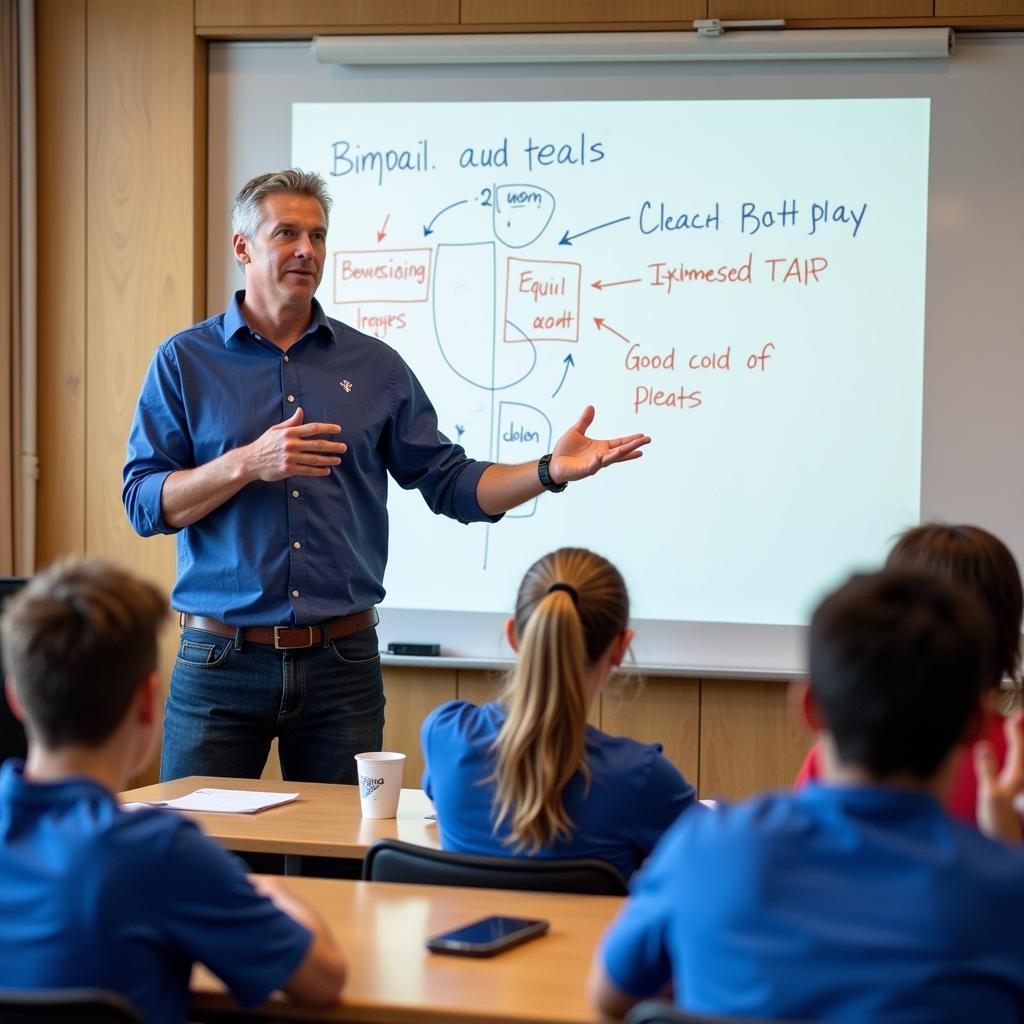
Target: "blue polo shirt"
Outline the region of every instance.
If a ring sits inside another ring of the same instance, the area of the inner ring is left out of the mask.
[[[544,858],[597,858],[612,864],[628,879],[683,810],[696,803],[695,789],[661,753],[661,746],[609,735],[588,725],[586,736],[586,758],[590,773],[589,785],[578,771],[563,791],[563,805],[573,824],[572,835],[535,854]],[[443,849],[498,857],[512,855],[507,821],[494,830],[495,758],[491,748],[505,719],[505,709],[499,702],[477,706],[465,701],[452,701],[434,710],[421,726],[421,741],[426,765],[422,786],[435,804]]]
[[[28,989],[100,987],[123,995],[139,1009],[148,1024],[181,1024],[185,1020],[192,962],[203,961],[246,1007],[257,1005],[288,981],[307,953],[312,940],[310,932],[252,889],[240,861],[175,812],[155,809],[123,812],[111,792],[84,777],[51,784],[29,783],[22,775],[22,762],[8,761],[0,769],[0,985]]]
[[[326,316],[315,299],[310,327],[286,353],[248,328],[240,309],[245,292],[237,293],[228,310],[169,338],[157,349],[145,378],[128,441],[122,499],[132,525],[141,536],[176,532],[161,516],[160,499],[164,481],[170,472],[197,467],[252,441],[302,407],[305,421],[339,423],[348,451],[328,476],[250,483],[203,519],[177,532],[177,578],[171,597],[174,608],[219,619],[235,626],[310,624],[373,607],[381,601],[388,545],[388,473],[405,489],[418,488],[432,511],[464,522],[498,520],[482,513],[475,495],[479,478],[490,463],[471,460],[439,431],[436,412],[411,370],[391,347]]]
[[[1020,1024],[1024,1005],[1024,852],[995,843],[950,817],[930,797],[889,787],[833,787],[812,784],[798,793],[775,794],[702,816],[686,816],[668,833],[634,883],[633,893],[604,939],[601,955],[606,973],[617,987],[636,998],[656,994],[671,979],[678,1004],[691,1012],[725,1016],[886,1024]]]

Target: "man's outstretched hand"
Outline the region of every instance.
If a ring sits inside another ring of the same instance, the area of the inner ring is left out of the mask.
[[[549,470],[552,480],[557,484],[583,479],[612,464],[636,459],[642,456],[642,447],[650,443],[651,438],[643,434],[636,434],[612,439],[598,440],[586,435],[594,419],[596,409],[588,405],[576,423],[560,437],[553,450]]]

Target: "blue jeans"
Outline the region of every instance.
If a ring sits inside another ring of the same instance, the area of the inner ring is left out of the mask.
[[[257,778],[265,765],[272,739],[276,737],[284,780],[356,784],[356,780],[355,753],[381,749],[384,720],[384,698],[376,631],[372,628],[303,650],[277,651],[270,645],[246,643],[238,650],[233,639],[186,627],[182,632],[165,711],[161,781],[192,775]]]

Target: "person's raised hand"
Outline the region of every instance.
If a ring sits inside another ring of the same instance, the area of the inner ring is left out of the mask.
[[[245,449],[247,474],[251,480],[275,481],[295,476],[328,476],[333,466],[339,465],[348,446],[343,442],[326,439],[323,435],[336,435],[342,431],[339,424],[315,422],[305,423],[302,407],[298,407],[291,417],[271,427]]]
[[[594,407],[588,405],[576,423],[560,437],[553,450],[549,470],[553,482],[557,484],[581,479],[593,475],[603,468],[619,462],[630,461],[641,457],[643,453],[640,449],[651,442],[651,438],[643,433],[603,440],[592,438],[586,435],[595,417]]]
[[[1005,720],[1004,729],[1007,742],[1006,757],[1001,770],[997,766],[995,754],[991,744],[985,740],[975,744],[973,750],[974,764],[978,787],[976,811],[979,830],[991,838],[1013,843],[1021,843],[1022,829],[1020,817],[1014,806],[1014,800],[1024,789],[1024,711],[1017,711]]]

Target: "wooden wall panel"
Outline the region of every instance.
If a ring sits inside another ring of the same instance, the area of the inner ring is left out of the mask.
[[[408,788],[419,788],[423,771],[423,761],[418,734],[422,721],[432,709],[456,697],[456,672],[450,669],[408,668],[387,666],[384,670],[384,685],[387,702],[384,748],[406,753],[407,757],[403,785]]]
[[[115,556],[169,589],[174,579],[173,541],[169,538],[139,540],[132,531],[121,506],[120,495],[125,443],[143,375],[157,344],[170,333],[193,323],[193,287],[197,240],[193,235],[195,196],[194,153],[194,43],[191,0],[155,0],[141,5],[130,0],[91,0],[88,6],[87,141],[87,343],[88,375],[86,383],[86,546],[89,553]]]
[[[457,688],[457,698],[479,705],[495,700],[505,679],[505,673],[496,671],[470,670],[459,670],[457,674],[458,681]]]
[[[890,19],[912,17],[931,17],[933,13],[933,0],[831,0],[826,5],[818,0],[709,0],[709,17],[724,19],[814,19],[820,21],[831,19],[875,19],[881,21]]]
[[[458,675],[458,698],[478,705],[496,700],[506,678],[506,673],[494,671],[468,670],[459,670]],[[595,727],[600,727],[601,717],[601,697],[593,703],[587,721]]]
[[[661,742],[666,755],[691,783],[697,786],[700,737],[700,683],[695,680],[665,677],[648,677],[639,689],[613,686],[601,696],[601,728],[608,733],[628,736],[644,742]]]
[[[459,0],[195,0],[195,24],[197,32],[232,29],[244,32],[254,28],[315,29],[333,28],[340,32],[347,28],[367,27],[457,25],[459,20]]]
[[[167,335],[195,321],[194,281],[203,236],[195,237],[196,183],[195,43],[191,0],[155,0],[141,5],[128,0],[89,0],[86,19],[85,190],[86,243],[85,248],[86,329],[84,538],[86,552],[118,559],[169,591],[174,579],[174,543],[171,537],[140,539],[132,532],[120,503],[121,475],[127,435],[144,372],[157,345]],[[171,623],[162,635],[160,664],[163,680],[168,679],[177,645],[177,631]],[[155,780],[159,765],[155,760],[140,780]]]
[[[61,555],[85,552],[86,427],[85,422],[86,355],[86,0],[37,0],[35,12],[37,41],[36,52],[37,125],[38,255],[38,431],[40,466],[38,493],[36,560],[42,567]]]
[[[738,799],[764,789],[791,786],[811,742],[809,737],[798,728],[790,712],[785,683],[756,680],[706,680],[702,682],[701,703],[700,764],[699,788],[701,797]]]
[[[935,17],[966,17],[1009,16],[1024,17],[1024,2],[1020,0],[935,0]]]
[[[505,0],[501,4],[490,0],[461,0],[461,20],[463,25],[557,24],[566,25],[580,23],[580,30],[603,23],[634,24],[641,26],[647,23],[682,22],[707,16],[707,0]]]

